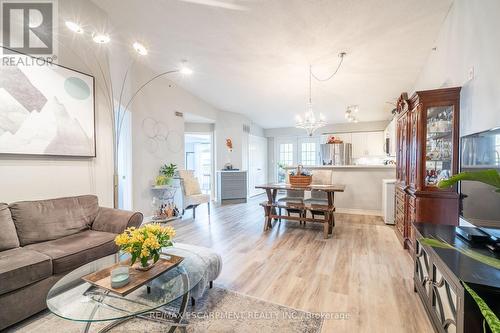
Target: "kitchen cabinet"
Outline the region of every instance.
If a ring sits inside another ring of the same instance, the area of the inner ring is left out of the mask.
[[[396,156],[397,164],[396,205],[397,209],[395,230],[404,247],[412,251],[415,243],[411,224],[415,222],[426,222],[436,224],[458,225],[459,203],[459,197],[456,188],[441,190],[436,187],[438,181],[458,172],[459,116],[460,94],[460,88],[447,88],[435,90],[416,92],[409,100],[406,94],[402,94],[398,101],[396,126],[397,142]]]
[[[367,132],[358,132],[338,133],[326,134],[321,137],[321,142],[326,143],[329,137],[333,136],[341,140],[345,143],[352,143],[352,158],[373,157],[382,157],[387,155],[384,151],[384,131],[369,131]]]
[[[385,156],[384,149],[384,134],[381,130],[376,132],[356,132],[352,133],[352,139],[353,153],[352,151],[353,158],[367,157],[372,156]]]
[[[329,138],[332,137],[332,136],[341,140],[345,143],[352,143],[352,133],[350,132],[346,132],[348,133],[334,133],[330,134],[322,135],[321,139],[321,143],[327,143]]]

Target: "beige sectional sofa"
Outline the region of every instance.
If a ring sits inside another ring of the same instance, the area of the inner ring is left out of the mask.
[[[143,218],[142,214],[114,209],[99,207],[97,197],[90,195],[38,201],[15,202],[9,205],[0,203],[0,330],[24,319],[46,308],[46,295],[55,282],[68,272],[90,261],[115,253],[118,249],[114,242],[115,236],[127,227],[140,225]]]

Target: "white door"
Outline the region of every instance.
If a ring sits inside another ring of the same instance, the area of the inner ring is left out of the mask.
[[[263,190],[256,189],[255,186],[260,185],[267,183],[267,156],[268,152],[267,147],[267,138],[251,135],[249,135],[249,190],[248,192],[250,196],[254,196],[263,193]]]

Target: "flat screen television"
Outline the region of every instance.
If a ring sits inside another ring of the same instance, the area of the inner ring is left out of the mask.
[[[461,181],[459,188],[461,194],[460,213],[462,219],[476,226],[500,228],[500,193],[496,192],[494,187],[479,182]],[[473,171],[491,169],[495,169],[500,172],[500,128],[470,135],[461,138],[460,153],[460,171]]]

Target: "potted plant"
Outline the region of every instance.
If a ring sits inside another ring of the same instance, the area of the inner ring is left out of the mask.
[[[450,178],[441,180],[438,182],[437,186],[442,189],[451,187],[460,181],[476,181],[484,183],[492,186],[496,188],[495,191],[500,193],[500,175],[497,170],[492,169],[487,170],[483,170],[470,172],[462,172],[452,176]]]
[[[131,255],[130,265],[139,270],[143,270],[144,271],[149,269],[160,259],[160,252],[162,247],[172,246],[172,240],[175,235],[175,231],[173,227],[169,226],[165,227],[158,224],[148,224],[139,228],[132,227],[128,228],[121,234],[115,237],[115,242],[121,250]]]
[[[170,164],[166,164],[161,167],[159,171],[159,175],[156,177],[155,182],[157,186],[159,186],[170,185],[177,169],[177,165],[172,163]]]

